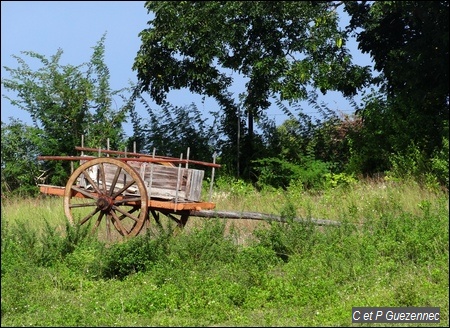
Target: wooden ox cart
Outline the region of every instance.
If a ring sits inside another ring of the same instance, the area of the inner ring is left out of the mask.
[[[108,240],[138,235],[144,227],[148,227],[150,215],[160,224],[160,213],[175,221],[179,227],[184,227],[190,216],[197,217],[275,221],[285,222],[284,218],[275,215],[252,212],[215,211],[215,203],[210,202],[214,180],[214,171],[221,166],[215,163],[215,156],[212,163],[190,160],[188,147],[187,159],[170,157],[151,155],[133,152],[127,152],[89,148],[81,146],[74,149],[81,151],[81,156],[39,156],[38,160],[62,160],[79,161],[80,165],[72,173],[65,187],[39,184],[40,192],[44,194],[62,196],[65,215],[71,224],[93,224],[92,231],[105,232]],[[208,203],[201,200],[204,170],[189,168],[189,164],[212,168]],[[339,225],[339,222],[320,219],[308,219],[316,225]],[[97,156],[85,155],[84,152],[97,153]],[[305,221],[296,217],[295,220]]]
[[[39,156],[38,160],[61,160],[80,161],[80,166],[74,170],[64,187],[40,184],[40,193],[64,197],[64,213],[71,224],[93,224],[93,232],[101,227],[105,231],[108,240],[115,239],[120,236],[127,237],[135,236],[139,234],[151,215],[159,222],[161,213],[173,220],[180,226],[184,226],[192,212],[198,213],[204,210],[211,210],[215,208],[215,203],[201,201],[202,187],[204,176],[204,170],[189,168],[189,164],[212,168],[210,191],[210,199],[214,177],[214,169],[220,167],[215,161],[215,156],[213,163],[189,160],[189,153],[187,159],[161,156],[150,155],[133,152],[129,153],[120,151],[104,150],[83,147],[74,147],[81,152],[81,156]],[[97,156],[86,156],[84,152],[97,153]]]

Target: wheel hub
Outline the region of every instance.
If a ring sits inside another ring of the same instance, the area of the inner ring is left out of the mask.
[[[111,208],[113,204],[112,199],[108,197],[104,196],[101,196],[97,201],[96,203],[98,208],[103,211],[109,211]]]

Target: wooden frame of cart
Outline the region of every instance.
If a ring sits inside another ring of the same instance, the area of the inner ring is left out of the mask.
[[[212,163],[189,160],[189,147],[187,159],[183,159],[183,154],[178,158],[143,154],[141,153],[88,148],[81,146],[74,149],[81,151],[81,156],[39,156],[38,160],[61,160],[80,161],[80,166],[73,171],[65,187],[39,184],[40,192],[44,194],[64,197],[64,213],[71,224],[92,224],[93,231],[98,230],[102,225],[106,232],[107,240],[116,239],[117,236],[130,237],[138,235],[146,224],[149,224],[150,213],[158,223],[160,219],[160,213],[173,220],[181,227],[186,224],[191,213],[216,208],[214,203],[201,201],[202,188],[205,170],[189,168],[189,164],[211,168],[210,195],[211,199],[215,168],[221,167],[215,161],[215,155]],[[97,156],[86,156],[84,152],[97,153]]]

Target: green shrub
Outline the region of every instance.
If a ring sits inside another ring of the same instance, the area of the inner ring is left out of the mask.
[[[1,240],[1,276],[9,272],[13,272],[19,267],[32,263],[35,259],[35,246],[38,240],[36,232],[29,229],[25,222],[19,221],[14,225],[10,224],[8,221],[4,220],[2,215]]]
[[[391,164],[391,168],[387,173],[387,180],[401,181],[406,179],[410,179],[432,188],[438,190],[440,186],[444,186],[448,191],[449,185],[449,153],[448,138],[444,138],[442,149],[434,151],[431,158],[426,155],[413,145],[410,145],[407,150],[403,153],[392,154],[390,160]]]
[[[322,188],[325,181],[325,174],[329,173],[329,164],[319,160],[315,160],[308,157],[302,164],[297,164],[278,158],[267,158],[255,161],[255,169],[258,173],[258,187],[262,188],[267,185],[276,188],[281,188],[286,189],[294,182],[300,182],[304,189],[318,189]]]
[[[223,192],[229,192],[232,196],[236,196],[241,197],[246,196],[254,192],[256,190],[251,183],[246,182],[242,179],[238,179],[228,176],[219,176],[215,181],[216,190],[217,189]]]
[[[260,188],[262,188],[267,185],[276,188],[281,188],[286,189],[289,185],[292,180],[299,179],[300,175],[301,168],[297,165],[285,160],[277,158],[266,158],[264,159],[253,161],[255,170],[258,174],[258,181],[257,183]]]
[[[285,261],[288,261],[289,256],[296,254],[304,254],[312,247],[313,247],[316,240],[316,227],[311,219],[295,220],[296,209],[292,204],[288,203],[281,211],[281,218],[286,222],[270,221],[270,228],[257,229],[254,233],[261,245],[273,250],[279,257]]]
[[[442,149],[435,151],[431,159],[431,170],[436,179],[439,184],[445,186],[449,190],[449,141],[448,137],[443,138],[443,144]]]
[[[166,234],[162,233],[158,235],[149,232],[144,235],[137,236],[121,243],[111,245],[105,252],[102,269],[102,277],[111,279],[115,278],[122,279],[134,273],[146,271],[153,263],[160,261],[167,261],[168,255],[168,246],[171,234]],[[160,231],[164,231],[161,227]]]
[[[73,225],[66,221],[65,230],[65,234],[61,235],[47,220],[44,220],[44,230],[40,239],[41,246],[39,250],[39,253],[36,259],[38,264],[45,266],[51,266],[56,263],[63,260],[67,255],[73,252],[76,248],[78,246],[89,240],[89,226]]]
[[[324,187],[326,189],[331,188],[335,188],[339,186],[346,187],[351,185],[355,185],[357,183],[357,179],[355,178],[353,174],[339,173],[325,173],[324,176],[325,180]]]
[[[170,253],[173,260],[182,263],[188,267],[195,266],[200,263],[206,267],[213,266],[219,263],[227,263],[232,262],[236,254],[237,246],[233,241],[233,235],[232,230],[229,235],[225,235],[225,223],[223,220],[211,219],[203,220],[201,227],[195,227],[190,231],[180,235],[170,244]]]
[[[299,178],[302,182],[305,189],[318,190],[323,188],[325,182],[325,178],[326,174],[330,172],[330,166],[328,163],[318,160],[310,160],[303,164],[302,168],[299,173]]]

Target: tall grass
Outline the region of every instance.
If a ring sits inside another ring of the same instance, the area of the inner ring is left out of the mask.
[[[399,184],[367,181],[341,189],[337,188],[311,194],[300,189],[256,191],[242,182],[222,187],[211,196],[219,210],[252,211],[282,215],[289,223],[236,220],[191,218],[184,230],[180,231],[169,221],[125,242],[108,244],[90,236],[85,228],[68,226],[62,210],[62,199],[50,197],[34,199],[7,199],[2,202],[1,284],[2,326],[302,326],[350,326],[352,306],[436,306],[441,308],[441,326],[448,326],[448,234],[449,212],[448,195],[424,189],[412,183]],[[309,220],[298,222],[293,217],[330,219],[342,222],[341,226],[319,227]]]

